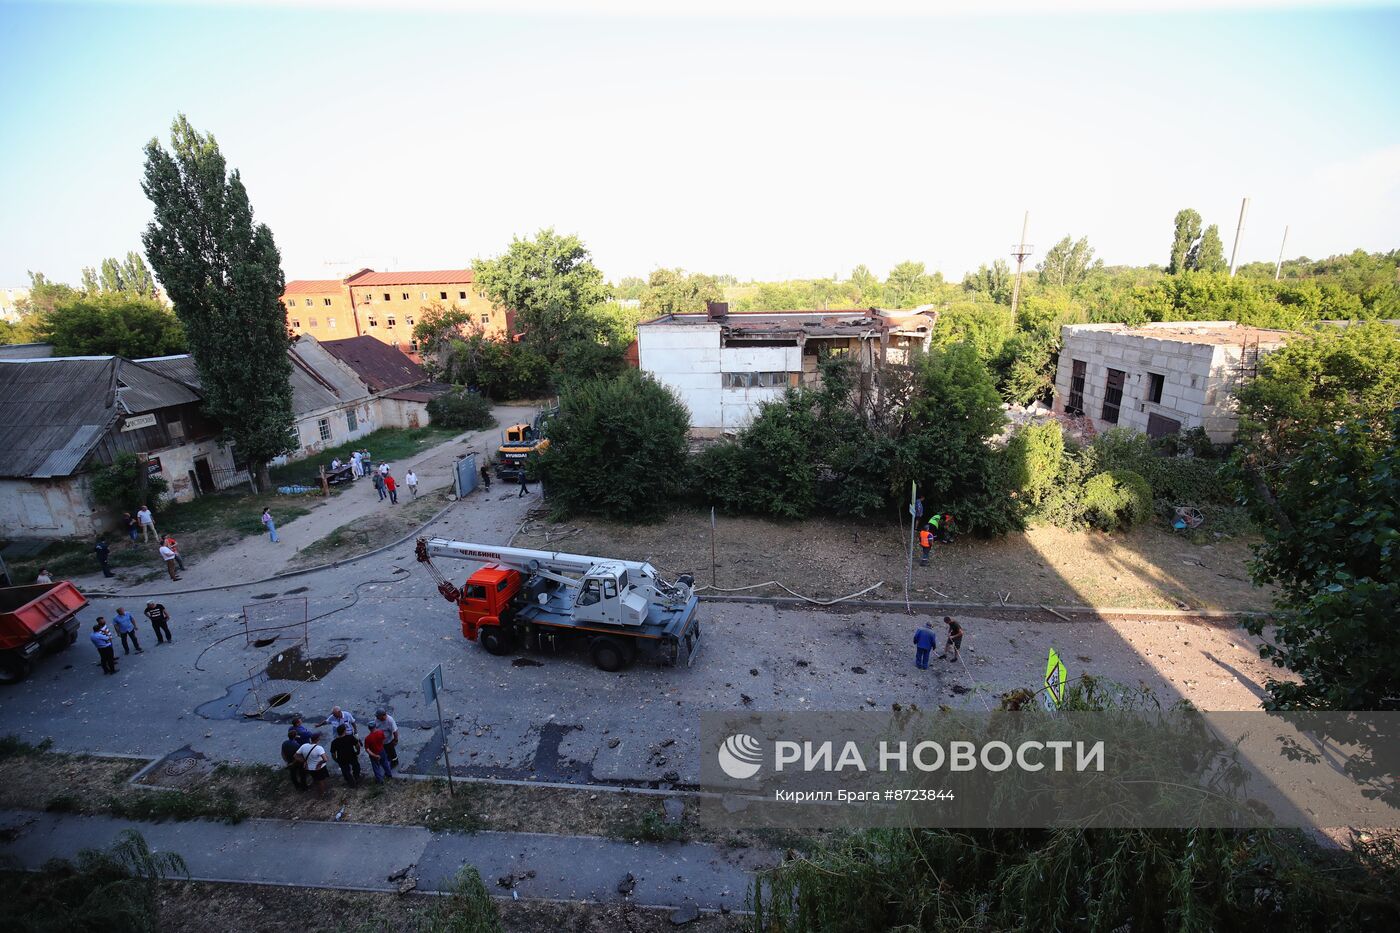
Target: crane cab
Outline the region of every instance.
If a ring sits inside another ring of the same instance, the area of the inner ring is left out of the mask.
[[[647,602],[645,598],[632,593],[626,565],[605,562],[595,565],[582,580],[574,606],[574,617],[580,621],[629,626],[640,626],[646,618]]]

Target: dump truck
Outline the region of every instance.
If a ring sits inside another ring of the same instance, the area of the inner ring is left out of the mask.
[[[672,582],[665,581],[649,563],[430,538],[417,540],[416,558],[427,567],[443,597],[457,606],[463,636],[495,656],[514,652],[519,647],[540,651],[556,651],[571,643],[585,644],[595,666],[610,673],[624,669],[645,653],[667,666],[692,665],[698,652],[701,635],[693,577],[682,575]],[[460,588],[447,579],[433,564],[434,557],[483,562]]]
[[[547,450],[550,444],[547,434],[549,420],[557,413],[558,408],[542,409],[530,423],[516,423],[505,428],[496,455],[495,471],[498,478],[505,482],[523,482],[531,456],[540,454]]]
[[[76,641],[78,630],[77,613],[88,605],[88,601],[71,582],[59,582],[0,588],[0,684],[12,684],[23,680],[31,671],[34,661],[44,653],[66,649]]]

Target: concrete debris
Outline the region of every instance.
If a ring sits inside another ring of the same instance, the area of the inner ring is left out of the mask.
[[[636,880],[633,874],[629,872],[623,876],[616,886],[617,893],[625,895],[629,895],[635,890]]]
[[[608,740],[607,745],[608,748],[616,748],[621,744],[621,739],[617,737],[613,737]]]
[[[680,926],[694,921],[698,919],[700,915],[698,905],[688,900],[684,905],[672,913],[670,917],[670,921],[673,925]]]
[[[668,797],[663,800],[663,807],[665,822],[672,824],[678,824],[682,821],[684,814],[684,804],[680,799],[672,797]]]

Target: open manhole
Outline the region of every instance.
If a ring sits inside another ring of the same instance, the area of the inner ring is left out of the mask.
[[[263,648],[271,645],[277,641],[277,636],[264,638],[255,640],[253,643],[255,647]]]
[[[275,680],[310,681],[319,680],[336,667],[347,656],[304,657],[302,645],[298,644],[274,656],[267,665],[266,672],[268,679]]]
[[[273,708],[280,707],[288,703],[293,698],[290,692],[281,692],[270,697],[267,704],[269,708]]]

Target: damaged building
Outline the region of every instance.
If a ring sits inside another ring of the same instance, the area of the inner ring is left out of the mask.
[[[894,311],[875,309],[729,313],[727,304],[711,302],[706,313],[667,314],[638,326],[637,354],[639,368],[674,390],[690,411],[693,434],[710,437],[747,427],[763,403],[779,399],[789,387],[814,386],[820,382],[819,360],[845,356],[855,362],[861,374],[860,391],[878,391],[879,371],[886,364],[898,365],[908,362],[913,352],[928,349],[936,317],[932,310]]]

